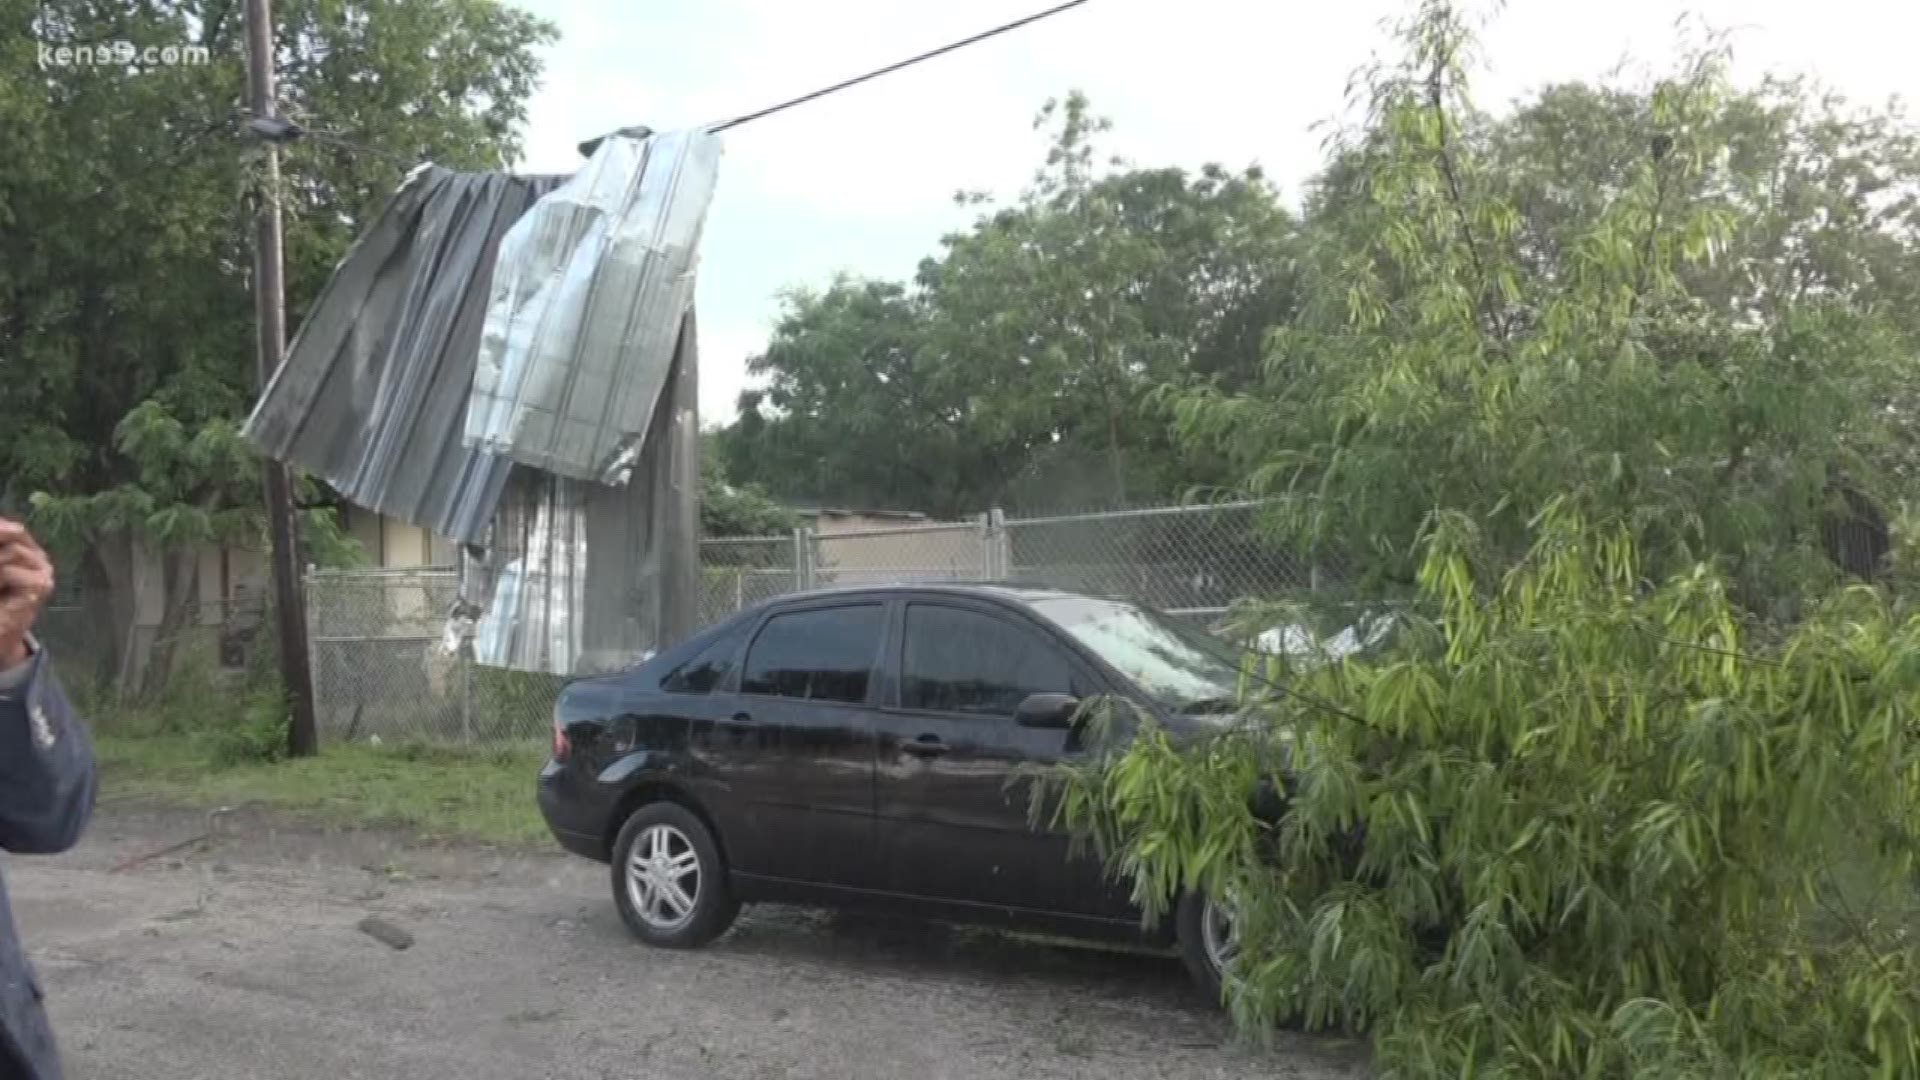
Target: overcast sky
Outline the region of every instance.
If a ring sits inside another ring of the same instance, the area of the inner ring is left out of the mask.
[[[1095,0],[1050,19],[730,132],[704,239],[699,284],[702,419],[727,421],[746,379],[744,362],[765,344],[783,287],[824,284],[837,272],[902,278],[950,231],[971,219],[950,198],[959,189],[1016,194],[1040,162],[1045,144],[1030,122],[1044,100],[1080,88],[1115,125],[1108,148],[1141,165],[1261,164],[1292,199],[1320,162],[1321,122],[1339,114],[1349,73],[1388,43],[1380,24],[1412,8],[1399,0],[1358,0],[1342,6],[1249,0]],[[748,112],[1043,8],[1053,0],[974,0],[964,5],[905,0],[513,0],[558,25],[561,37],[547,52],[545,82],[530,104],[526,170],[572,172],[580,140],[632,123],[669,131]],[[1920,4],[1893,0],[1657,0],[1512,0],[1487,28],[1477,99],[1486,106],[1507,102],[1547,82],[1599,76],[1628,58],[1643,77],[1674,57],[1676,19],[1688,14],[1735,32],[1735,77],[1748,82],[1768,71],[1809,74],[1863,103],[1920,94]]]

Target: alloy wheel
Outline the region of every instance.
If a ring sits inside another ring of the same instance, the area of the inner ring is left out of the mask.
[[[672,824],[656,823],[647,827],[632,844],[626,871],[626,885],[632,909],[648,926],[662,932],[674,932],[685,926],[694,916],[702,885],[702,873],[698,854],[689,838]]]
[[[1223,982],[1227,980],[1232,962],[1239,953],[1239,944],[1232,912],[1228,906],[1215,899],[1207,899],[1200,917],[1202,944],[1207,962]]]

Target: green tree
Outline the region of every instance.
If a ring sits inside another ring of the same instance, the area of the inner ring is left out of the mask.
[[[1187,894],[1219,897],[1234,910],[1241,948],[1225,986],[1238,1019],[1255,1031],[1287,1017],[1372,1029],[1378,1069],[1387,1077],[1904,1076],[1920,1073],[1920,975],[1911,899],[1920,835],[1920,702],[1914,605],[1881,585],[1840,588],[1822,538],[1838,492],[1890,504],[1906,442],[1915,344],[1904,299],[1915,277],[1912,137],[1888,117],[1849,113],[1788,83],[1736,92],[1713,46],[1645,92],[1559,86],[1500,118],[1472,108],[1464,74],[1474,44],[1452,5],[1428,1],[1403,29],[1404,59],[1370,74],[1367,124],[1337,151],[1307,207],[1304,305],[1252,386],[1172,392],[1182,435],[1233,457],[1251,494],[1285,495],[1274,522],[1288,540],[1350,553],[1407,604],[1394,647],[1381,656],[1307,668],[1250,662],[1244,725],[1185,741],[1156,726],[1063,778],[1062,810],[1159,911]],[[1255,817],[1249,797],[1266,780],[1286,795],[1277,822]]]
[[[955,514],[1002,502],[1116,503],[1171,496],[1194,484],[1220,482],[1217,458],[1174,445],[1154,394],[1167,381],[1210,381],[1236,388],[1256,378],[1266,328],[1291,316],[1295,295],[1294,224],[1259,171],[1140,169],[1101,160],[1095,141],[1106,128],[1079,94],[1047,106],[1037,122],[1054,136],[1047,164],[1015,202],[985,211],[970,229],[946,238],[940,256],[926,260],[913,283],[839,281],[821,293],[795,292],[766,353],[752,364],[769,385],[745,397],[730,443],[730,468],[783,496]]]
[[[1081,501],[1119,504],[1167,496],[1205,478],[1173,451],[1152,393],[1163,384],[1214,380],[1237,386],[1255,374],[1266,328],[1291,318],[1293,222],[1257,169],[1237,176],[1211,165],[1192,178],[1177,169],[1102,169],[1096,139],[1110,127],[1079,93],[1046,105],[1035,124],[1055,129],[1047,163],[1016,204],[984,217],[971,232],[949,239],[944,259],[922,271],[939,311],[937,352],[984,397],[988,419],[1042,436],[1028,439],[1027,476],[1057,488],[1063,472],[1078,481]],[[1071,466],[1096,459],[1098,475]]]
[[[1556,86],[1503,118],[1478,112],[1466,96],[1459,22],[1440,5],[1412,31],[1413,60],[1375,80],[1370,123],[1341,149],[1315,188],[1307,211],[1310,283],[1300,319],[1278,336],[1259,382],[1238,392],[1212,388],[1175,395],[1180,428],[1190,443],[1229,455],[1250,494],[1295,496],[1276,522],[1291,541],[1346,554],[1410,588],[1421,521],[1437,507],[1470,512],[1481,525],[1491,567],[1512,562],[1529,544],[1528,520],[1547,500],[1564,494],[1598,515],[1633,514],[1649,565],[1658,573],[1705,557],[1724,558],[1745,602],[1764,607],[1818,574],[1821,525],[1845,490],[1892,504],[1912,439],[1913,289],[1920,278],[1915,135],[1886,115],[1857,112],[1784,81],[1743,93],[1727,86],[1716,48],[1646,91]]]
[[[8,503],[18,506],[34,493],[37,522],[70,552],[62,571],[81,580],[103,626],[105,672],[126,682],[136,559],[153,552],[166,601],[161,628],[179,626],[196,591],[193,547],[211,538],[247,536],[261,544],[258,465],[233,435],[252,398],[254,357],[250,297],[250,200],[266,196],[240,130],[245,102],[242,6],[225,0],[172,0],[163,3],[0,0],[0,281],[0,471]],[[428,158],[452,167],[500,168],[518,153],[514,135],[536,73],[535,46],[552,35],[547,25],[491,0],[297,0],[278,5],[282,100],[311,134],[286,155],[282,192],[288,223],[289,307],[295,320],[410,162]],[[39,68],[38,48],[120,43],[137,46],[203,45],[210,62],[154,67],[116,63]],[[322,520],[309,523],[309,542],[328,540]],[[154,664],[146,692],[166,677],[165,665]]]
[[[801,524],[801,517],[795,510],[771,499],[757,486],[732,483],[727,479],[724,462],[714,445],[716,432],[705,432],[701,457],[700,519],[702,535],[706,537],[748,537],[784,535]]]
[[[998,455],[1019,448],[987,441],[972,420],[964,386],[941,368],[927,343],[932,316],[924,296],[899,284],[841,279],[822,292],[794,291],[765,353],[749,362],[749,371],[766,378],[766,387],[743,393],[738,417],[721,442],[728,477],[758,484],[788,502],[843,503],[867,508],[924,510],[937,516],[977,508],[1002,473]]]

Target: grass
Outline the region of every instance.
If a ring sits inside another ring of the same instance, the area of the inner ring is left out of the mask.
[[[328,747],[317,757],[271,763],[249,762],[215,768],[201,743],[186,736],[102,734],[96,739],[103,799],[134,798],[197,807],[254,803],[327,825],[406,828],[433,839],[462,839],[516,846],[539,846],[549,838],[534,801],[534,779],[545,757],[538,745],[467,749],[423,744],[401,744],[390,747],[356,745]]]

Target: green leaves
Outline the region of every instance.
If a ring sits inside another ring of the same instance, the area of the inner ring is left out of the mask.
[[[1258,724],[1232,736],[1184,746],[1151,728],[1119,759],[1063,775],[1066,819],[1094,833],[1144,897],[1163,905],[1186,889],[1228,889],[1257,916],[1240,928],[1247,959],[1234,992],[1236,1015],[1255,1027],[1297,1013],[1319,1023],[1371,1020],[1385,1076],[1800,1076],[1909,1075],[1916,1066],[1920,905],[1910,894],[1920,846],[1920,672],[1903,660],[1920,648],[1920,619],[1897,615],[1885,596],[1861,587],[1834,595],[1805,624],[1766,640],[1747,635],[1720,579],[1704,566],[1640,588],[1629,531],[1590,523],[1562,503],[1534,519],[1529,553],[1489,584],[1460,556],[1477,542],[1470,530],[1437,523],[1427,536],[1420,579],[1435,619],[1412,609],[1397,653],[1294,673],[1290,693],[1257,701]],[[1281,746],[1297,747],[1277,848],[1228,842],[1266,829],[1245,815],[1259,760],[1275,760]],[[1893,842],[1859,843],[1861,822],[1887,822]],[[1343,853],[1357,825],[1365,839],[1359,860]],[[1891,892],[1835,881],[1898,883]]]
[[[0,393],[0,461],[14,484],[70,497],[138,483],[161,501],[195,502],[189,491],[213,479],[238,495],[258,470],[233,433],[253,395],[253,321],[246,280],[251,227],[238,202],[249,148],[235,121],[245,87],[240,5],[177,0],[155,4],[50,2],[28,5],[0,2],[0,144],[10,149],[0,168],[0,219],[39,222],[33,228],[0,228],[0,355],[10,375]],[[553,34],[550,26],[492,0],[295,0],[277,5],[284,107],[315,135],[290,151],[284,164],[289,240],[289,306],[295,320],[371,210],[389,195],[404,161],[428,157],[453,167],[499,167],[514,156],[513,129],[536,76],[534,48]],[[206,44],[213,62],[134,70],[85,65],[39,70],[37,42],[118,40],[157,45]],[[342,137],[368,150],[342,151]]]
[[[228,541],[263,547],[259,464],[236,433],[255,391],[249,199],[270,193],[286,211],[289,314],[294,324],[373,209],[385,201],[406,164],[428,158],[454,168],[500,167],[510,161],[548,26],[496,0],[288,0],[275,4],[282,108],[310,133],[284,153],[281,190],[259,192],[258,148],[240,132],[246,88],[241,5],[221,0],[0,0],[0,266],[0,500],[30,500],[36,530],[64,548],[62,573],[102,594],[137,581],[131,560],[157,551],[165,604],[154,662],[119,662],[114,653],[136,639],[127,626],[102,635],[102,671],[126,678],[144,668],[163,683],[175,626],[196,596],[194,545]],[[210,62],[160,67],[38,67],[38,46],[120,40],[143,46],[204,45]],[[309,514],[302,527],[307,556],[327,563],[352,557],[352,548],[326,514]],[[143,610],[129,595],[108,604],[124,619]]]
[[[1268,330],[1291,317],[1296,280],[1293,222],[1259,172],[1106,167],[1094,142],[1106,127],[1078,94],[1043,109],[1041,122],[1055,138],[1046,166],[1018,199],[985,210],[968,229],[948,237],[912,283],[840,280],[820,292],[795,292],[756,371],[771,377],[767,393],[743,400],[728,462],[730,474],[792,500],[853,502],[954,514],[1002,503],[1061,506],[1176,498],[1192,485],[1226,481],[1217,454],[1184,452],[1169,438],[1165,386],[1233,389],[1254,381]]]
[[[1654,591],[1622,594],[1620,572],[1634,563],[1627,535],[1558,510],[1537,520],[1532,552],[1494,588],[1468,582],[1477,606],[1452,603],[1465,536],[1437,528],[1429,535],[1422,578],[1441,618],[1408,634],[1437,633],[1443,644],[1301,674],[1292,693],[1260,704],[1263,723],[1249,733],[1184,749],[1151,731],[1109,767],[1068,775],[1063,810],[1076,826],[1099,820],[1102,843],[1147,898],[1165,903],[1185,889],[1237,888],[1260,917],[1241,929],[1249,957],[1236,1007],[1250,1024],[1300,1012],[1321,1022],[1372,1018],[1387,1075],[1615,1075],[1844,1075],[1912,1068],[1911,1025],[1920,1020],[1920,995],[1885,974],[1914,970],[1912,934],[1812,934],[1810,918],[1835,895],[1800,887],[1837,862],[1876,880],[1911,881],[1920,804],[1913,724],[1920,682],[1898,659],[1920,645],[1920,622],[1897,620],[1880,597],[1861,589],[1837,598],[1820,616],[1773,645],[1744,640],[1724,590],[1710,572],[1680,574]],[[1278,849],[1227,842],[1261,830],[1244,816],[1253,760],[1271,760],[1279,742],[1300,746]],[[1872,852],[1842,841],[1863,820],[1903,822],[1901,843]],[[1355,823],[1365,826],[1365,856],[1356,864],[1338,854]],[[1791,975],[1791,957],[1812,956],[1827,974],[1814,981]],[[1364,725],[1315,706],[1319,700],[1362,714]],[[1795,1020],[1755,1026],[1755,1008]],[[1444,948],[1424,931],[1446,929]]]
[[[1396,654],[1287,673],[1290,694],[1253,704],[1261,723],[1200,748],[1152,735],[1106,766],[1065,775],[1064,812],[1158,905],[1190,889],[1232,893],[1248,912],[1231,1003],[1243,1025],[1370,1019],[1385,1076],[1845,1076],[1918,1074],[1920,904],[1912,895],[1920,836],[1920,635],[1911,600],[1864,587],[1835,590],[1835,522],[1871,523],[1874,499],[1914,476],[1915,329],[1905,297],[1920,279],[1919,218],[1877,218],[1866,177],[1920,179],[1912,132],[1778,83],[1744,94],[1725,85],[1717,46],[1645,91],[1557,86],[1503,119],[1468,109],[1462,79],[1470,42],[1448,4],[1431,4],[1406,28],[1406,61],[1375,79],[1369,126],[1336,154],[1307,208],[1300,318],[1272,340],[1257,381],[1228,393],[1201,387],[1162,394],[1188,448],[1224,454],[1251,493],[1313,493],[1274,510],[1273,529],[1298,545],[1345,552],[1377,581],[1411,580],[1419,590]],[[1252,766],[1285,750],[1297,750],[1275,848],[1237,849]],[[1910,578],[1912,529],[1900,526],[1896,561]]]
[[[1300,317],[1273,340],[1259,380],[1232,397],[1197,388],[1171,392],[1171,414],[1186,450],[1225,455],[1250,493],[1286,486],[1321,494],[1310,533],[1302,516],[1274,519],[1293,543],[1392,556],[1382,575],[1405,580],[1417,564],[1413,541],[1435,509],[1460,512],[1484,531],[1475,565],[1508,566],[1527,549],[1526,517],[1557,497],[1595,518],[1639,521],[1636,548],[1654,574],[1719,559],[1746,605],[1769,606],[1831,576],[1817,567],[1836,473],[1882,505],[1920,473],[1915,405],[1920,237],[1914,205],[1882,215],[1875,185],[1920,182],[1916,135],[1889,115],[1857,110],[1784,81],[1738,92],[1724,80],[1724,48],[1712,40],[1675,73],[1644,88],[1555,85],[1506,116],[1477,113],[1465,104],[1467,36],[1449,4],[1425,6],[1405,31],[1405,59],[1374,77],[1370,124],[1336,147],[1303,217]]]
[[[700,499],[701,530],[704,537],[776,536],[788,533],[801,524],[801,519],[793,510],[772,500],[756,487],[731,484],[726,478],[724,460],[726,432],[704,432],[703,439],[721,444],[721,448],[705,447],[700,455],[701,482]]]

